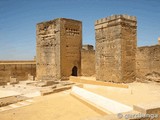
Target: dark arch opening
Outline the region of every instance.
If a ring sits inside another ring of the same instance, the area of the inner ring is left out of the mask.
[[[78,69],[75,65],[72,69],[72,74],[70,75],[74,76],[77,76],[77,73]]]

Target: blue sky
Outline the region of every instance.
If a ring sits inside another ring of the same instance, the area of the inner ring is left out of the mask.
[[[50,20],[61,17],[66,18],[70,18],[80,20],[83,22],[83,44],[90,44],[95,45],[94,24],[95,20],[109,16],[115,14],[126,14],[136,16],[138,21],[137,36],[138,42],[138,46],[151,45],[157,44],[157,40],[160,35],[160,0],[0,0],[0,60],[31,60],[36,54],[36,23],[44,21]]]

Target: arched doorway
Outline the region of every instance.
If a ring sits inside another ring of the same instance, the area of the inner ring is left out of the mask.
[[[77,73],[78,69],[75,65],[72,69],[72,74],[70,75],[74,76],[77,76]]]

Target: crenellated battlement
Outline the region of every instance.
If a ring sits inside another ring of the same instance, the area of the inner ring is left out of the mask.
[[[122,22],[120,21],[123,20],[127,20],[131,21],[136,22],[137,20],[135,16],[131,16],[124,14],[120,15],[114,15],[104,18],[97,20],[96,19],[95,26],[101,24],[106,23],[112,21]]]

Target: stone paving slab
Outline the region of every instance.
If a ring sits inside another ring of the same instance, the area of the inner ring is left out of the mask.
[[[13,104],[7,105],[9,106],[1,107],[0,108],[0,112],[7,111],[8,110],[15,109],[21,107],[23,107],[34,103],[35,102],[31,99],[29,99],[27,100]]]
[[[73,86],[71,92],[71,94],[75,95],[74,94],[79,96],[82,100],[83,99],[88,102],[94,105],[103,110],[109,111],[110,112],[116,114],[124,112],[128,112],[133,110],[133,108],[124,104],[118,102],[108,98],[102,96],[86,90],[82,88],[75,86]]]

